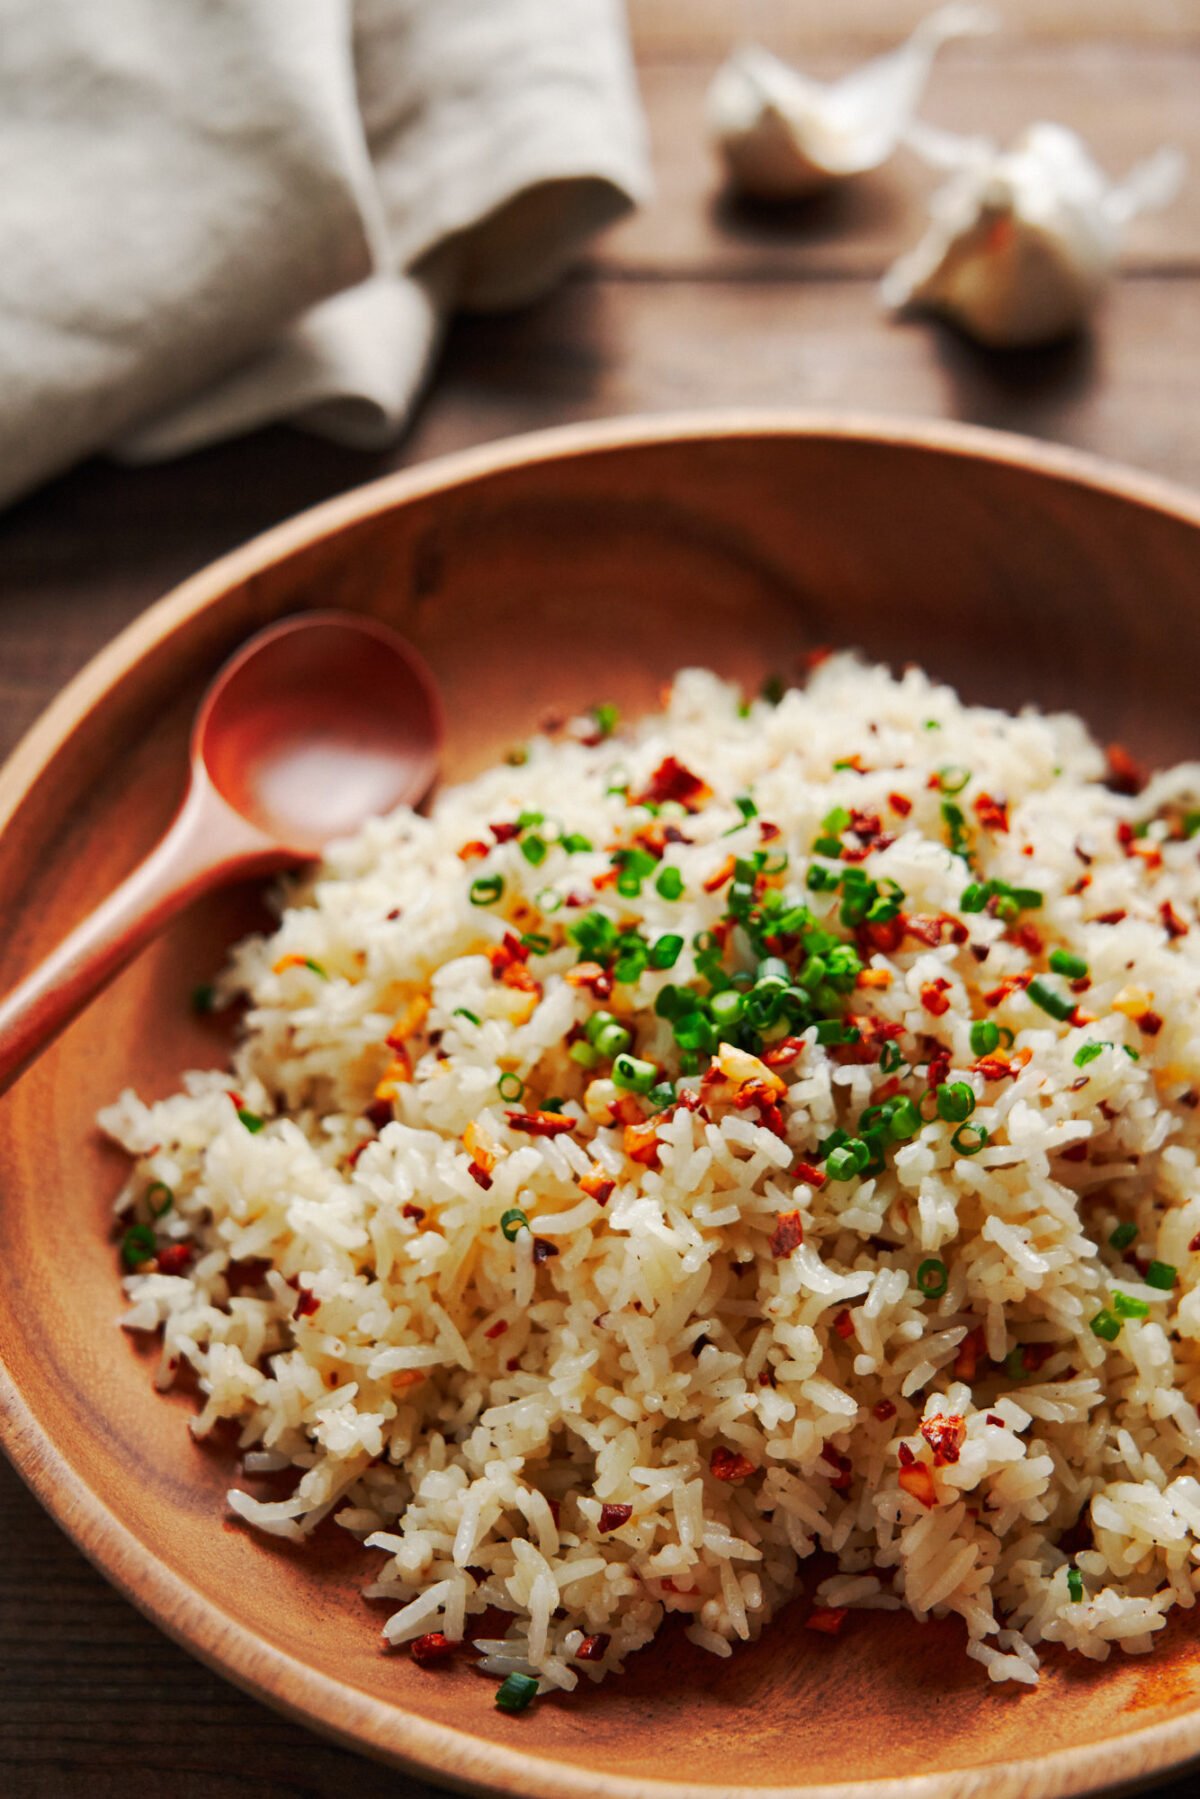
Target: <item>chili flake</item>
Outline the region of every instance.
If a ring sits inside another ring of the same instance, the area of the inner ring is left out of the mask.
[[[803,1243],[804,1237],[803,1226],[799,1210],[793,1210],[779,1215],[769,1242],[770,1253],[777,1259],[782,1259],[791,1255],[795,1249]]]
[[[926,1464],[914,1462],[910,1465],[901,1467],[898,1473],[898,1480],[900,1487],[927,1509],[933,1509],[938,1503],[936,1488],[931,1470]]]
[[[961,1415],[954,1414],[947,1416],[938,1414],[925,1419],[920,1425],[920,1432],[932,1451],[935,1467],[957,1463],[966,1433],[965,1421]]]
[[[629,1522],[633,1512],[632,1504],[602,1502],[599,1529],[603,1534],[619,1529]]]
[[[728,1483],[737,1483],[757,1472],[756,1465],[740,1452],[735,1452],[722,1445],[718,1445],[712,1452],[710,1460],[710,1471],[715,1479]]]
[[[816,1607],[805,1621],[806,1628],[830,1636],[838,1636],[849,1610],[845,1607]]]
[[[611,1641],[611,1636],[607,1633],[595,1633],[584,1638],[576,1650],[574,1660],[596,1662],[603,1660]]]
[[[441,1632],[432,1632],[416,1638],[410,1645],[410,1652],[412,1660],[421,1666],[434,1666],[444,1663],[452,1658],[459,1644],[449,1639]]]
[[[574,1130],[577,1121],[573,1118],[554,1112],[539,1110],[528,1112],[508,1110],[506,1116],[510,1129],[533,1136],[552,1137]]]

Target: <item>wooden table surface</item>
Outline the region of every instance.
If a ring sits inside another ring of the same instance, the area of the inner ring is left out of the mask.
[[[929,178],[905,156],[877,177],[806,207],[768,214],[732,205],[722,195],[701,135],[704,87],[734,34],[754,38],[830,74],[883,45],[927,9],[917,0],[837,0],[837,6],[766,0],[632,0],[633,26],[659,187],[653,204],[609,232],[561,289],[523,314],[459,322],[408,439],[390,455],[364,457],[279,429],[151,471],[91,463],[0,517],[0,753],[6,753],[59,687],[122,626],[173,583],[261,528],[385,470],[513,432],[583,418],[715,404],[781,404],[955,417],[1076,445],[1200,487],[1200,7],[1195,0],[1000,0],[1006,31],[995,41],[952,46],[935,71],[925,114],[940,125],[1010,134],[1024,121],[1050,117],[1077,127],[1115,172],[1163,142],[1180,143],[1192,158],[1189,185],[1172,210],[1135,226],[1122,278],[1089,339],[1049,351],[993,357],[926,323],[893,324],[880,314],[875,285],[888,260],[916,234]],[[375,1794],[427,1799],[433,1790],[361,1761],[267,1711],[191,1661],[109,1589],[0,1462],[0,1792],[15,1797],[85,1793],[89,1799],[229,1799],[242,1794]],[[1175,1799],[1197,1792],[1196,1776],[1163,1790]]]

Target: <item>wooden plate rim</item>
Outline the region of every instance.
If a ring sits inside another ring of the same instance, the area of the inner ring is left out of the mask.
[[[1093,1745],[1044,1756],[889,1780],[800,1786],[707,1787],[594,1772],[429,1722],[329,1678],[264,1642],[165,1567],[146,1563],[137,1540],[97,1493],[78,1478],[33,1416],[8,1372],[0,1365],[0,1446],[43,1506],[111,1583],[175,1642],[239,1687],[310,1728],[416,1775],[432,1777],[465,1792],[522,1795],[526,1799],[689,1799],[704,1791],[735,1799],[885,1799],[1041,1799],[1057,1799],[1139,1785],[1200,1757],[1200,1710]],[[1082,452],[983,427],[872,414],[728,409],[582,423],[512,437],[393,473],[308,509],[203,568],[149,607],[76,675],[29,730],[0,769],[0,831],[75,731],[145,656],[248,577],[346,526],[433,493],[471,484],[510,468],[661,443],[804,437],[905,447],[1007,466],[1111,494],[1200,528],[1200,497],[1173,483]]]

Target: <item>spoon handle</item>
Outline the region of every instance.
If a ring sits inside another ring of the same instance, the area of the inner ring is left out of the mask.
[[[181,808],[164,837],[120,885],[0,1003],[0,1094],[5,1090],[114,975],[189,901],[236,870],[265,872],[287,860],[280,850],[226,804],[196,768]]]

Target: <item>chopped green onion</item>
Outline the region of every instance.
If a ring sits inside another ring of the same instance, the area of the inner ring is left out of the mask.
[[[1028,1371],[1026,1367],[1024,1346],[1016,1345],[1005,1358],[1004,1365],[1007,1373],[1011,1379],[1018,1380],[1024,1379]]]
[[[1140,1061],[1140,1052],[1137,1050],[1127,1045],[1121,1045],[1124,1052],[1129,1058],[1135,1062]]]
[[[786,690],[784,680],[776,674],[765,678],[760,690],[761,698],[773,706],[777,706],[781,701]]]
[[[1066,950],[1056,948],[1049,956],[1049,965],[1052,971],[1070,979],[1082,979],[1088,976],[1089,970],[1088,963],[1082,958]]]
[[[613,1084],[624,1090],[640,1094],[648,1093],[655,1082],[657,1071],[654,1063],[625,1054],[619,1054],[614,1062],[612,1073]]]
[[[536,904],[543,913],[553,913],[561,910],[564,902],[561,894],[552,887],[545,887],[537,891],[534,897]]]
[[[845,1142],[831,1149],[826,1159],[826,1173],[831,1180],[842,1181],[854,1178],[865,1171],[872,1159],[871,1146],[861,1137],[848,1137]]]
[[[516,823],[519,830],[523,831],[541,825],[544,821],[544,813],[534,810],[522,810],[518,816]]]
[[[919,1265],[916,1278],[918,1287],[926,1298],[939,1299],[947,1290],[949,1274],[946,1264],[938,1258],[928,1258]]]
[[[848,1024],[838,1018],[826,1018],[818,1021],[816,1025],[816,1041],[823,1046],[836,1046],[847,1045],[858,1041],[861,1035],[859,1027]]]
[[[827,868],[821,864],[810,864],[805,877],[807,889],[814,892],[833,891],[839,886],[840,877],[837,871]],[[840,852],[840,843],[837,851],[832,853]]]
[[[1114,1312],[1122,1319],[1144,1319],[1149,1315],[1150,1307],[1148,1302],[1132,1297],[1119,1290],[1114,1290],[1112,1295]]]
[[[197,986],[193,989],[190,998],[191,1009],[199,1015],[206,1015],[213,1011],[215,1003],[215,986],[209,982]]]
[[[156,1220],[160,1219],[170,1212],[174,1204],[175,1196],[171,1188],[161,1181],[156,1181],[147,1188],[144,1198],[151,1215]],[[157,1193],[164,1196],[161,1205],[156,1206],[154,1200]]]
[[[520,1101],[525,1091],[525,1082],[514,1072],[509,1071],[501,1074],[497,1083],[497,1089],[500,1097],[503,1101],[514,1103]]]
[[[1097,1337],[1110,1343],[1116,1340],[1122,1328],[1120,1320],[1103,1307],[1090,1321],[1090,1328]]]
[[[970,1029],[970,1046],[973,1054],[978,1057],[990,1055],[998,1048],[1000,1040],[999,1027],[991,1020],[974,1021]]]
[[[504,888],[503,878],[498,875],[479,876],[472,882],[469,893],[470,903],[478,907],[494,904],[501,896]]]
[[[904,1096],[900,1096],[887,1104],[884,1109],[884,1120],[889,1136],[896,1142],[908,1141],[917,1134],[921,1122],[919,1113],[911,1098]]]
[[[964,890],[960,899],[960,910],[966,913],[978,913],[983,911],[990,896],[988,883],[971,882]]]
[[[726,1028],[736,1023],[742,1015],[745,1003],[743,995],[735,989],[731,988],[714,993],[709,1003],[709,1008],[714,1023],[721,1028]]]
[[[550,936],[540,933],[522,933],[520,940],[521,944],[535,954],[540,955],[548,954],[553,944]]]
[[[135,1269],[155,1255],[157,1244],[155,1234],[149,1226],[135,1223],[124,1232],[120,1245],[120,1257],[128,1269]]]
[[[587,1069],[595,1068],[602,1058],[600,1051],[585,1040],[581,1039],[570,1045],[567,1052],[569,1057],[579,1065]]]
[[[661,970],[673,967],[683,949],[685,939],[679,934],[664,934],[655,940],[650,950],[649,961],[651,967]]]
[[[569,854],[583,853],[590,852],[593,848],[591,841],[579,833],[570,833],[561,838],[561,847]]]
[[[1058,1021],[1067,1023],[1072,1018],[1076,1008],[1073,1000],[1059,993],[1040,979],[1036,978],[1029,983],[1026,990],[1031,1001]]]
[[[1147,1285],[1162,1291],[1171,1291],[1177,1283],[1178,1275],[1176,1266],[1157,1260],[1151,1260],[1147,1268],[1144,1278]]]
[[[655,1084],[646,1096],[655,1110],[660,1111],[673,1103],[676,1097],[676,1091],[674,1083],[669,1081],[664,1081]]]
[[[610,702],[594,705],[590,711],[598,734],[602,739],[612,735],[619,721],[619,711],[616,705]]]
[[[949,1122],[960,1123],[969,1118],[976,1105],[975,1093],[966,1082],[940,1083],[936,1090],[937,1111],[940,1117]]]
[[[976,1154],[987,1144],[989,1135],[985,1126],[968,1123],[963,1123],[952,1133],[951,1144],[958,1154],[969,1156]]]
[[[566,934],[569,940],[578,947],[583,959],[604,961],[609,957],[616,943],[617,931],[615,923],[605,914],[594,908],[566,926]]]
[[[683,876],[677,867],[667,866],[661,869],[655,882],[655,889],[662,898],[671,901],[679,899],[684,891]]]
[[[455,1009],[451,1016],[456,1017],[462,1017],[475,1026],[480,1026],[482,1021],[478,1015],[469,1009],[464,1007],[460,1007]]]
[[[1070,1601],[1076,1604],[1084,1599],[1084,1585],[1082,1573],[1075,1565],[1067,1568],[1067,1582]]]
[[[1134,1221],[1123,1221],[1116,1226],[1109,1236],[1108,1240],[1111,1247],[1118,1251],[1122,1251],[1131,1245],[1136,1239],[1139,1229]]]
[[[952,795],[963,791],[971,779],[971,771],[959,765],[947,765],[938,771],[938,778],[941,791]]]
[[[240,1121],[250,1134],[256,1134],[264,1128],[265,1121],[263,1117],[245,1108],[238,1108],[237,1115]]]
[[[1100,1056],[1106,1047],[1114,1047],[1110,1042],[1089,1041],[1083,1045],[1076,1052],[1073,1058],[1074,1065],[1081,1068],[1089,1064]]]
[[[632,1036],[629,1030],[614,1020],[603,1027],[597,1034],[592,1045],[601,1057],[611,1059],[621,1056],[629,1047],[632,1041]]]
[[[740,813],[744,821],[749,821],[758,815],[757,805],[749,795],[734,796],[734,804]]]
[[[881,1073],[889,1074],[895,1072],[900,1066],[903,1060],[903,1056],[898,1044],[893,1041],[889,1041],[885,1044],[880,1056],[879,1065]]]
[[[595,1044],[598,1037],[603,1030],[609,1026],[618,1023],[613,1014],[605,1010],[597,1010],[589,1018],[585,1026],[585,1035],[590,1043]]]
[[[503,1235],[508,1241],[514,1242],[521,1229],[529,1229],[529,1220],[524,1211],[519,1208],[510,1208],[501,1216],[500,1227]]]

